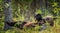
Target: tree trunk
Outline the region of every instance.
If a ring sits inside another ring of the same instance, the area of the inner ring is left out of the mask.
[[[6,30],[12,28],[12,27],[5,23],[8,22],[12,22],[12,12],[11,1],[13,0],[4,0],[4,8],[5,20],[4,30]]]
[[[36,8],[36,0],[33,0],[31,4],[32,15],[35,16]]]
[[[34,13],[33,11],[34,15],[35,17],[36,7],[36,0],[34,0]]]
[[[40,8],[42,11],[42,13],[45,17],[45,14],[46,10],[45,12],[46,6],[46,0],[40,0]]]

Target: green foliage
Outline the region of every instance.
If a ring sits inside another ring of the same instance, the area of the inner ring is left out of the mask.
[[[56,13],[59,11],[58,4],[57,2],[53,2],[52,8],[53,6],[53,12]]]
[[[38,14],[42,14],[42,11],[38,9],[36,13]]]
[[[9,30],[7,31],[5,32],[7,33],[15,33],[15,31]]]
[[[37,30],[41,27],[39,26],[34,27],[36,28],[25,28],[22,30],[19,29],[15,27],[12,29],[10,29],[6,31],[2,30],[2,27],[4,26],[1,26],[1,25],[5,25],[1,22],[0,24],[0,33],[40,33],[38,32],[43,33],[60,33],[60,25],[58,24],[60,20],[60,19],[58,19],[56,20],[54,25],[56,26],[52,27],[48,25],[46,30],[40,31]]]
[[[58,3],[57,2],[53,2],[52,8],[53,7],[59,6],[58,5]]]
[[[3,2],[3,0],[0,0],[0,2]]]
[[[3,0],[0,0],[0,12],[4,11],[3,10]]]

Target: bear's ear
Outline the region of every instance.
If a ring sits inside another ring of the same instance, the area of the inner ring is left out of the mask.
[[[56,20],[58,18],[53,18],[53,20]]]

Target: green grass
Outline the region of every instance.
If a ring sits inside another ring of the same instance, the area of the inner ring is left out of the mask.
[[[53,27],[49,26],[45,29],[47,30],[39,31],[38,32],[39,27],[40,26],[38,26],[34,28],[30,28],[29,29],[27,28],[23,28],[25,29],[21,30],[15,27],[12,29],[10,29],[6,31],[3,30],[4,24],[3,22],[0,22],[0,33],[60,33],[60,26],[59,22],[60,24],[60,19],[58,19],[53,23],[55,23]]]

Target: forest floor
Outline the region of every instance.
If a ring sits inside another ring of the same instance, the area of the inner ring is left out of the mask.
[[[27,29],[21,30],[15,27],[12,29],[10,29],[6,31],[3,30],[4,24],[4,22],[0,22],[0,33],[60,33],[60,19],[58,19],[53,23],[55,23],[53,27],[52,27],[48,25],[46,26],[48,26],[45,30],[39,31],[38,32],[39,26],[36,27],[31,29]]]

